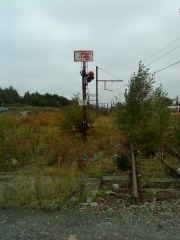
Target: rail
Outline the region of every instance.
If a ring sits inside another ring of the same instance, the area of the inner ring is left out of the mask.
[[[132,172],[133,188],[132,204],[134,205],[139,204],[139,196],[138,183],[137,176],[136,167],[134,154],[133,145],[131,142],[131,158]]]
[[[180,181],[180,172],[178,171],[174,168],[166,161],[159,155],[158,156],[163,164],[165,165],[169,172],[172,176]]]
[[[165,144],[166,147],[179,159],[180,159],[180,154],[171,148],[169,145]]]

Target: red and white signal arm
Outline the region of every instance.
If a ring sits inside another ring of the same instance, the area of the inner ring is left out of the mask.
[[[74,52],[74,62],[92,62],[93,60],[93,51],[89,50],[83,51],[85,50],[77,50],[75,51]]]

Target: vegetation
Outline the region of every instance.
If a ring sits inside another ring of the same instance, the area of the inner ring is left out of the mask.
[[[61,126],[64,131],[67,132],[73,132],[80,133],[81,131],[82,124],[82,120],[83,112],[82,107],[79,107],[79,94],[75,95],[74,95],[69,106],[65,109],[64,110],[63,118],[61,122]],[[93,125],[94,121],[94,119],[92,111],[91,112],[88,105],[87,108],[87,113],[88,111],[87,118],[87,122],[89,126],[89,127]]]
[[[80,194],[84,190],[85,180],[89,177],[99,177],[103,174],[112,173],[117,170],[113,160],[113,155],[116,151],[116,145],[123,137],[119,132],[113,133],[113,121],[112,117],[104,116],[100,116],[95,122],[91,129],[86,142],[82,141],[81,137],[78,132],[62,128],[62,122],[64,118],[69,110],[65,109],[54,112],[41,112],[37,114],[33,113],[23,116],[5,113],[0,115],[0,166],[1,172],[9,172],[11,178],[7,178],[5,182],[1,180],[0,191],[0,206],[3,207],[9,206],[30,207],[36,208],[39,207],[46,209],[59,207],[72,196]]]
[[[29,91],[25,92],[24,96],[20,96],[17,91],[17,90],[11,86],[9,88],[5,88],[5,89],[0,88],[0,99],[4,100],[3,101],[3,103],[6,107],[9,106],[27,106],[46,107],[59,107],[68,106],[70,102],[68,99],[62,96],[58,96],[57,94],[48,94],[50,93],[41,94],[37,92],[33,93],[30,94]]]
[[[0,207],[11,206],[41,208],[47,209],[60,207],[67,200],[74,196],[74,203],[79,201],[78,199],[84,198],[86,190],[86,179],[90,177],[100,177],[104,174],[112,174],[116,171],[127,170],[129,169],[128,153],[123,150],[123,146],[132,141],[139,149],[150,153],[163,146],[164,143],[170,141],[180,147],[180,115],[171,113],[168,107],[172,103],[163,90],[162,86],[154,88],[154,77],[144,65],[140,63],[138,72],[131,77],[128,87],[124,94],[126,103],[117,105],[115,111],[106,110],[97,119],[92,111],[88,108],[87,121],[90,128],[86,141],[82,140],[81,132],[82,114],[82,108],[78,106],[79,95],[74,95],[71,101],[57,95],[33,93],[26,92],[23,97],[19,96],[16,90],[11,87],[3,90],[0,87],[0,98],[3,102],[12,106],[22,105],[58,107],[55,112],[32,112],[24,116],[16,114],[8,113],[0,114],[0,172],[11,173],[6,181],[1,181],[0,188]],[[145,184],[148,172],[150,168],[147,166],[142,175],[142,184]]]
[[[173,113],[172,116],[172,121],[171,130],[169,138],[167,142],[172,148],[178,152],[180,152],[180,113]]]
[[[150,153],[161,147],[163,143],[167,140],[169,134],[171,122],[171,112],[168,106],[171,105],[171,100],[167,98],[167,94],[163,91],[162,86],[154,89],[153,85],[155,81],[154,79],[154,75],[149,72],[149,69],[146,69],[144,65],[140,61],[138,72],[133,74],[129,82],[128,89],[127,88],[124,95],[125,97],[125,104],[119,107],[117,111],[116,117],[120,127],[125,133],[127,138],[131,142],[132,142],[140,149]]]
[[[129,170],[130,168],[130,163],[128,158],[125,154],[121,153],[120,155],[115,156],[114,161],[115,161],[115,165],[120,169],[125,170]]]

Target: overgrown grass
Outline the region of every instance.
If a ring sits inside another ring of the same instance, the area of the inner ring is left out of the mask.
[[[97,149],[98,152],[103,154],[107,157],[111,157],[117,150],[117,145],[120,141],[120,143],[124,142],[124,138],[123,134],[119,131],[117,126],[114,120],[113,116],[100,116],[95,122],[91,133],[96,143]]]
[[[163,165],[158,157],[154,158],[156,159],[151,158],[147,159],[137,159],[137,161],[141,161],[141,163],[139,163],[138,170],[138,171],[141,175],[140,180],[140,185],[144,187],[148,185],[149,183],[150,187],[153,187],[156,182],[156,178],[162,178],[166,176],[165,170]]]
[[[60,175],[62,170],[58,171],[53,171],[53,174],[45,171],[40,174],[32,175],[21,175],[14,178],[13,177],[13,181],[8,181],[4,183],[0,190],[0,206],[5,207],[9,206],[12,207],[16,206],[17,207],[31,207],[36,208],[40,207],[45,209],[52,208],[57,208],[61,206],[64,202],[66,200],[73,194],[78,191],[79,183],[81,174],[76,164],[77,163],[73,163],[69,166],[64,166],[63,169],[68,169],[68,174],[63,173],[64,176]]]
[[[73,195],[78,193],[83,185],[86,178],[93,177],[100,177],[104,174],[111,174],[118,168],[114,165],[113,156],[117,150],[117,144],[123,140],[123,136],[118,132],[113,120],[112,116],[101,116],[97,118],[89,134],[86,142],[82,141],[79,134],[61,130],[61,121],[63,117],[63,112],[47,113],[42,112],[38,114],[32,114],[25,116],[11,115],[0,115],[0,165],[1,171],[17,172],[17,176],[11,181],[2,181],[0,185],[0,207],[6,207],[10,206],[15,207],[30,207],[35,208],[40,207],[46,209],[59,207],[68,199]],[[87,158],[82,157],[87,155]]]

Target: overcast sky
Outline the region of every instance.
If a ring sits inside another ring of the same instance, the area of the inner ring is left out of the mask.
[[[31,93],[36,91],[42,94],[47,93],[56,94],[71,99],[74,94],[82,93],[82,80],[80,75],[81,63],[74,62],[74,50],[92,50],[94,54],[94,61],[88,63],[88,70],[96,71],[96,66],[99,66],[99,80],[112,80],[123,79],[123,82],[106,82],[106,88],[114,91],[104,90],[104,83],[99,81],[99,95],[100,103],[109,103],[113,100],[123,101],[123,94],[130,78],[133,72],[137,72],[140,59],[150,68],[150,72],[159,71],[155,76],[156,83],[155,86],[163,85],[163,89],[167,92],[170,98],[180,97],[180,63],[174,65],[163,70],[162,69],[175,63],[180,61],[180,0],[144,0],[0,0],[0,87],[3,88],[13,86],[22,97],[27,90]],[[90,94],[95,94],[95,80],[88,85]],[[90,95],[91,100],[96,99]]]

